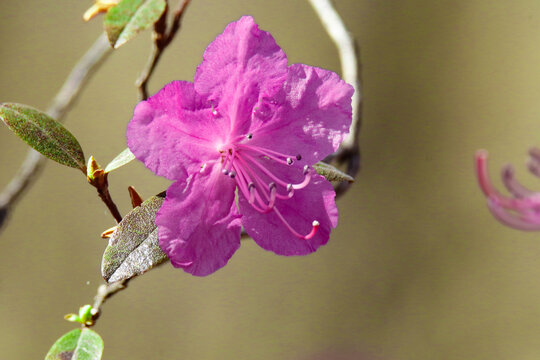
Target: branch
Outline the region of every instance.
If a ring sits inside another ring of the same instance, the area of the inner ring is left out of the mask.
[[[149,96],[147,88],[147,85],[160,59],[163,52],[169,45],[180,28],[181,20],[186,9],[190,2],[190,0],[183,0],[179,8],[174,15],[173,22],[167,34],[166,30],[167,26],[166,22],[168,11],[168,4],[160,19],[154,24],[154,45],[147,64],[136,81],[136,85],[139,89],[141,100],[146,100]]]
[[[355,91],[352,97],[352,122],[349,135],[344,141],[337,153],[330,157],[328,160],[334,159],[339,163],[347,163],[347,174],[354,177],[360,168],[359,130],[361,125],[362,111],[361,82],[360,75],[361,64],[359,62],[359,57],[358,50],[353,37],[346,27],[343,21],[332,4],[331,0],[308,0],[316,12],[328,34],[335,44],[339,54],[342,70],[343,79],[354,87]],[[336,189],[336,195],[339,196],[349,189],[350,183],[342,182]]]
[[[95,312],[92,318],[93,322],[92,327],[96,321],[99,317],[101,313],[101,309],[102,305],[106,302],[106,300],[118,292],[127,288],[128,283],[129,279],[124,280],[108,284],[103,284],[98,287],[97,293],[94,299],[93,309],[95,309]]]
[[[110,46],[106,38],[104,33],[95,42],[74,67],[64,84],[53,100],[46,113],[60,122],[63,119],[67,112],[74,103],[80,93],[90,78],[111,51]],[[5,223],[8,215],[15,203],[36,178],[44,164],[45,158],[34,150],[29,150],[27,156],[19,170],[6,187],[0,194],[0,230]]]

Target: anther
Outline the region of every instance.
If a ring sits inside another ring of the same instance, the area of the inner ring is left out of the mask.
[[[247,139],[252,139],[253,138],[253,134],[250,133],[246,135]]]
[[[223,174],[225,175],[229,175],[229,171],[227,169],[223,168],[222,171]]]
[[[293,163],[293,161],[289,156],[286,160],[286,161],[288,165],[292,165]]]
[[[301,154],[297,154],[299,155],[296,155],[296,158],[299,162],[302,158]]]
[[[288,183],[286,188],[287,192],[288,192],[290,193],[293,189],[293,185],[290,183]]]
[[[213,109],[212,112],[213,115],[216,116],[218,115],[218,111],[215,109]]]
[[[255,186],[253,182],[251,182],[248,184],[249,198],[249,203],[252,204],[254,203],[255,197],[254,191],[253,191]]]
[[[309,166],[307,165],[305,165],[303,170],[303,174],[306,175],[309,171]]]
[[[270,211],[274,208],[275,202],[277,195],[277,188],[275,183],[273,182],[272,181],[269,185],[270,191],[270,196],[269,203],[268,203],[266,211]]]
[[[235,178],[236,176],[236,172],[232,171],[230,171],[228,175],[229,175],[230,178]]]

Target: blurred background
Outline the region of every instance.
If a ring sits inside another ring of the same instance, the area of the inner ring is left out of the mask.
[[[206,278],[195,278],[167,264],[131,282],[128,288],[107,302],[95,330],[105,339],[104,359],[491,359],[539,359],[540,349],[540,234],[519,232],[500,225],[489,214],[473,173],[474,150],[485,147],[491,154],[491,173],[499,187],[499,168],[507,162],[515,163],[518,179],[540,190],[537,179],[527,173],[524,163],[529,146],[540,145],[540,2],[532,0],[508,1],[446,1],[335,0],[337,8],[362,47],[364,116],[361,134],[363,168],[351,190],[339,200],[340,222],[329,243],[311,256],[296,258],[278,257],[247,240],[225,268]],[[98,235],[115,223],[81,173],[49,161],[40,178],[18,205],[0,239],[0,359],[40,359],[58,337],[76,326],[63,320],[63,315],[91,302],[100,282],[100,259],[107,242]],[[0,5],[0,101],[19,102],[45,110],[73,66],[102,31],[101,17],[85,24],[80,18],[93,1],[1,0]],[[245,14],[252,14],[262,29],[270,31],[293,63],[300,62],[341,72],[336,50],[307,1],[193,0],[185,15],[181,31],[163,57],[149,87],[152,94],[173,79],[191,80],[204,49],[227,24]],[[103,166],[125,147],[125,129],[139,96],[133,83],[146,62],[151,45],[149,31],[114,52],[93,79],[64,123],[79,140],[87,156],[94,155]],[[124,215],[130,209],[127,186],[132,184],[145,198],[161,191],[169,185],[135,162],[110,174],[111,193]],[[7,185],[26,155],[27,146],[6,128],[0,125],[0,189]]]

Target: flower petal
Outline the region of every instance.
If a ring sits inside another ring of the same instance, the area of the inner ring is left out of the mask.
[[[251,120],[253,106],[260,98],[272,96],[279,90],[287,75],[287,58],[270,33],[259,30],[252,17],[246,16],[228,25],[222,34],[217,37],[207,48],[203,56],[203,60],[197,69],[194,81],[196,91],[208,97],[216,106],[220,114],[231,120],[230,130],[231,136],[245,134]]]
[[[304,255],[314,252],[319,247],[327,243],[332,228],[337,227],[338,211],[334,200],[335,193],[331,184],[323,177],[313,172],[311,182],[304,189],[296,190],[292,199],[284,200],[276,200],[275,206],[285,219],[296,232],[304,235],[311,232],[313,221],[318,221],[320,225],[316,234],[310,239],[301,239],[292,234],[274,211],[263,214],[254,209],[243,194],[239,193],[239,206],[242,217],[242,224],[245,230],[254,240],[258,245],[279,255]],[[273,173],[284,179],[284,174],[272,169]]]
[[[235,181],[221,174],[219,166],[214,166],[204,174],[197,173],[191,176],[185,181],[178,181],[172,184],[167,191],[166,199],[157,214],[155,222],[158,228],[159,243],[161,248],[169,257],[173,266],[183,268],[186,272],[199,276],[209,275],[225,265],[240,245],[240,235],[241,231],[240,218],[234,200]]]
[[[195,91],[192,83],[180,81],[175,81],[167,85],[156,94],[145,101],[140,102],[135,108],[133,117],[128,125],[127,134],[128,147],[140,161],[144,162],[149,169],[157,174],[172,180],[184,179],[191,173],[199,171],[202,164],[208,160],[217,159],[218,155],[214,144],[224,137],[223,128],[219,119],[215,119],[212,115],[212,110],[206,99],[198,95]]]
[[[306,164],[312,165],[323,159],[328,155],[335,152],[349,131],[352,117],[351,97],[354,91],[353,87],[340,79],[338,75],[330,71],[301,64],[295,64],[290,66],[287,80],[281,93],[272,99],[265,99],[256,106],[255,115],[250,132],[253,134],[252,144],[267,148],[291,155],[301,154]]]

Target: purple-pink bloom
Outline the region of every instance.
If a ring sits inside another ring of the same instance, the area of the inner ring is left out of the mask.
[[[515,179],[513,167],[511,165],[507,165],[502,168],[501,177],[504,185],[513,197],[509,197],[502,194],[494,187],[489,178],[488,167],[488,154],[486,150],[481,150],[476,153],[476,163],[477,177],[481,188],[487,198],[488,207],[495,218],[505,225],[517,229],[527,231],[535,231],[540,230],[540,192],[535,192],[527,188],[521,184]],[[540,178],[540,149],[532,148],[529,152],[530,158],[528,165],[529,171]]]
[[[241,225],[260,247],[282,255],[305,255],[327,243],[331,229],[337,226],[338,214],[333,186],[313,170],[312,165],[335,151],[348,133],[351,121],[351,97],[354,90],[333,72],[301,64],[287,65],[287,57],[269,33],[260,30],[251,17],[246,16],[231,24],[208,46],[192,82],[175,81],[167,85],[155,95],[137,105],[127,131],[128,146],[138,159],[156,174],[175,181],[168,189],[165,200],[156,217],[160,245],[173,264],[194,275],[205,276],[224,266],[240,245]]]

